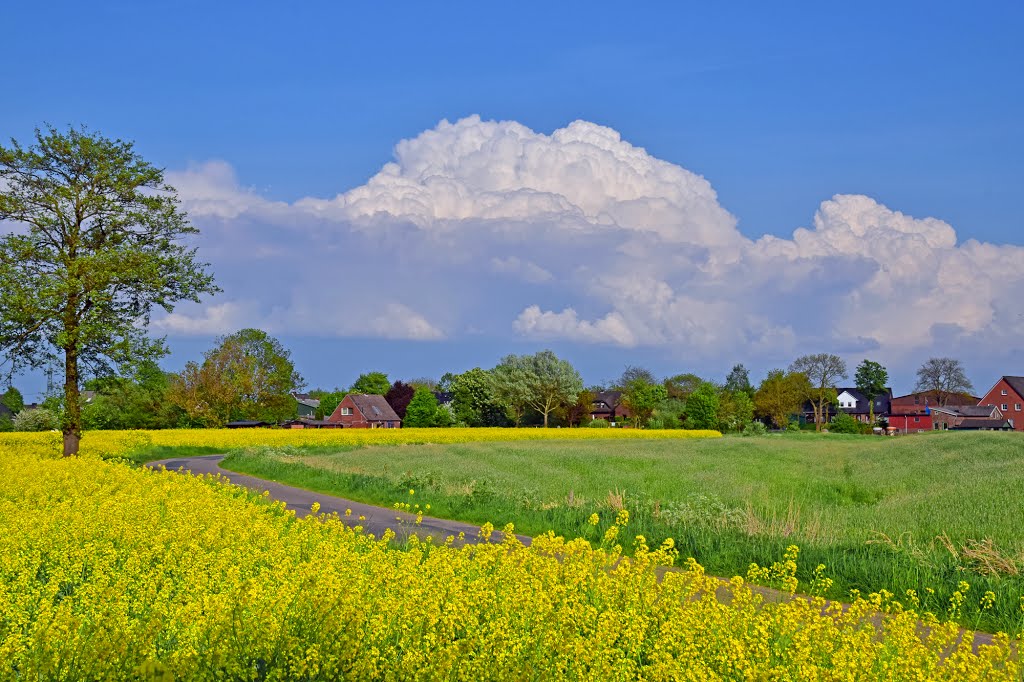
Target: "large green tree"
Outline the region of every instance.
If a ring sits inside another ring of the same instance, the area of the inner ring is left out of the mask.
[[[686,401],[687,415],[685,424],[687,429],[708,429],[713,430],[718,428],[719,395],[717,387],[709,382],[703,382],[689,396]]]
[[[667,397],[667,391],[664,385],[646,379],[638,376],[622,386],[622,404],[630,410],[635,427],[640,427],[647,424],[656,409]]]
[[[724,385],[724,389],[732,393],[742,392],[747,394],[747,398],[752,398],[754,391],[749,378],[749,372],[743,364],[736,364],[728,374]]]
[[[526,405],[532,407],[542,415],[545,429],[549,424],[549,415],[558,407],[575,401],[583,386],[582,378],[569,361],[559,359],[550,349],[531,355],[508,355],[492,372],[494,392],[510,407],[510,411],[518,416],[517,425]]]
[[[385,396],[391,388],[391,384],[386,373],[375,371],[359,375],[349,392],[357,394],[378,395]]]
[[[874,408],[875,398],[883,394],[887,387],[889,379],[888,372],[880,363],[865,359],[856,367],[854,378],[856,388],[869,400],[869,421],[874,424]]]
[[[787,373],[780,369],[768,371],[766,378],[761,383],[754,397],[755,413],[760,416],[770,418],[779,428],[785,428],[791,415],[798,413],[811,390],[810,383],[805,374],[794,372]]]
[[[472,427],[483,426],[508,426],[509,422],[506,411],[494,393],[492,379],[488,372],[480,368],[474,368],[457,375],[446,375],[442,384],[445,390],[451,393],[455,420]]]
[[[431,389],[425,386],[416,388],[413,396],[406,409],[403,426],[410,428],[423,427],[431,427],[437,425],[439,418],[439,413],[440,408],[435,395]]]
[[[834,402],[836,395],[836,382],[847,377],[848,373],[845,361],[837,355],[823,353],[802,356],[795,360],[790,367],[790,371],[805,374],[811,385],[811,391],[808,397],[812,405],[816,427],[819,432],[826,420],[828,406]]]
[[[146,338],[145,329],[154,305],[169,311],[181,300],[199,301],[200,295],[217,291],[206,264],[196,261],[196,252],[182,241],[196,232],[179,206],[175,190],[164,182],[163,172],[136,153],[131,142],[109,139],[80,127],[62,131],[49,127],[35,132],[35,142],[26,147],[13,139],[10,146],[0,146],[0,220],[14,223],[17,231],[0,237],[0,350],[10,364],[9,374],[40,367],[62,355],[64,371],[62,424],[64,456],[77,454],[83,426],[80,393],[83,378],[111,373],[127,362],[165,354],[163,343]]]
[[[193,420],[208,426],[221,426],[228,421],[242,419],[250,420],[277,421],[295,416],[296,404],[290,393],[303,387],[303,379],[294,368],[289,352],[275,339],[262,330],[249,328],[218,340],[217,346],[206,353],[202,365],[190,361],[183,372],[172,379],[168,398],[184,410]]]

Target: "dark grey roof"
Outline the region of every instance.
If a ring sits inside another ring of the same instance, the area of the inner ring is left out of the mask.
[[[387,402],[383,396],[368,394],[350,394],[349,397],[366,420],[371,421],[401,421],[400,417],[395,413],[393,409]]]
[[[857,401],[857,407],[853,408],[849,408],[839,407],[838,410],[850,414],[869,414],[871,410],[867,397],[855,387],[835,387],[837,397],[845,392],[851,395]],[[892,392],[891,388],[886,387],[881,395],[875,396],[876,404],[873,411],[877,415],[885,415],[890,413],[891,408]],[[813,406],[810,401],[806,401],[804,407],[804,411],[809,413],[813,411]]]
[[[251,428],[272,426],[268,423],[263,421],[256,421],[241,420],[229,422],[224,426],[227,428]]]
[[[606,407],[607,409],[611,409],[618,405],[621,401],[622,392],[620,391],[609,390],[596,393],[594,397],[594,403]]]
[[[972,406],[964,405],[959,406],[931,407],[932,410],[967,418],[991,418],[994,412],[997,408],[993,406],[983,405],[976,405]]]
[[[4,404],[0,403],[0,416],[6,416],[10,418],[14,416],[12,411]]]
[[[1024,377],[1016,376],[1004,376],[1003,378],[1011,387],[1015,391],[1024,398]]]
[[[1008,420],[1002,419],[972,418],[965,418],[953,428],[953,430],[962,429],[1007,429],[1011,428]]]

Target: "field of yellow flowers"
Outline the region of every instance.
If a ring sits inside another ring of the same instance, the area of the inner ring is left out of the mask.
[[[814,598],[767,604],[738,576],[723,588],[691,560],[659,582],[653,566],[677,560],[671,541],[650,549],[642,537],[630,538],[629,514],[623,511],[604,530],[601,548],[547,534],[525,548],[508,532],[504,543],[462,546],[412,542],[404,549],[345,525],[342,518],[312,515],[304,519],[224,482],[143,469],[90,456],[139,445],[124,433],[119,443],[93,441],[90,454],[70,461],[53,458],[57,440],[49,435],[0,441],[0,679],[243,679],[247,680],[416,679],[1021,679],[1021,671],[1008,637],[1001,635],[976,653],[958,641],[958,627],[919,613],[885,593],[859,598],[846,610]],[[822,568],[811,585],[795,585],[796,547],[772,567],[751,567],[751,577],[814,593],[828,585]],[[630,560],[621,557],[623,543],[635,549]]]

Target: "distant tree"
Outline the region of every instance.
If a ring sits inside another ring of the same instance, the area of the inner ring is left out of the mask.
[[[288,351],[278,341],[261,330],[249,328],[218,340],[217,346],[206,353],[202,365],[189,361],[182,373],[172,378],[168,398],[197,422],[209,426],[218,426],[232,420],[241,419],[275,421],[294,416],[297,405],[290,394],[303,386],[303,379],[295,370]]]
[[[811,403],[815,418],[816,430],[820,431],[827,418],[828,407],[835,399],[835,385],[838,380],[846,378],[848,374],[846,363],[837,355],[824,353],[802,356],[793,362],[789,371],[803,373],[811,383],[812,390],[808,397]]]
[[[673,429],[677,429],[683,426],[685,415],[685,402],[675,398],[668,397],[660,402],[652,415],[650,423],[658,425],[654,428]]]
[[[874,408],[875,398],[885,392],[889,379],[887,370],[879,363],[865,359],[856,369],[854,379],[856,388],[869,400],[869,422],[874,424]]]
[[[181,409],[167,399],[170,385],[168,375],[153,361],[148,359],[141,362],[129,376],[121,377],[117,376],[97,378],[85,383],[86,388],[97,392],[92,400],[82,405],[83,421],[87,429],[159,429],[179,426],[184,415]]]
[[[552,351],[546,350],[527,356],[508,355],[493,371],[495,393],[513,411],[519,408],[517,425],[526,406],[533,407],[542,416],[544,428],[548,426],[550,415],[555,408],[574,400],[583,387],[582,378],[569,362],[559,359]]]
[[[385,395],[385,399],[399,417],[404,420],[407,408],[414,396],[416,388],[410,384],[405,383],[397,379]]]
[[[917,380],[915,391],[922,392],[931,392],[935,395],[939,407],[945,406],[950,397],[957,395],[969,395],[973,388],[960,361],[952,358],[929,358],[917,371]]]
[[[718,414],[719,430],[735,432],[742,431],[753,418],[754,412],[754,404],[746,392],[742,390],[732,391],[723,388],[719,393],[719,403]]]
[[[447,389],[441,387],[440,381],[427,377],[417,377],[409,380],[407,383],[415,388],[418,388],[422,386],[428,388],[433,391],[446,391]]]
[[[455,422],[473,427],[486,426],[508,426],[510,422],[506,414],[506,409],[494,394],[492,378],[487,371],[480,368],[474,368],[458,375],[447,373],[439,384],[442,390],[450,393],[452,397],[451,403]]]
[[[709,382],[703,382],[696,390],[691,393],[686,402],[687,413],[686,428],[691,429],[709,429],[714,430],[718,428],[718,418],[719,398],[717,386]]]
[[[638,381],[648,384],[657,384],[659,381],[652,372],[645,368],[637,366],[628,365],[623,372],[615,386],[620,390],[625,391],[627,386]]]
[[[724,387],[726,390],[732,393],[742,392],[746,394],[748,398],[752,397],[754,393],[754,389],[751,384],[748,371],[743,364],[737,364],[732,369],[727,376]]]
[[[15,386],[10,386],[0,398],[0,403],[7,407],[11,411],[12,415],[17,415],[24,407],[24,400],[20,391]]]
[[[130,142],[109,139],[80,127],[62,131],[49,127],[35,131],[35,143],[25,148],[14,139],[9,147],[0,146],[0,222],[20,229],[0,237],[0,352],[10,364],[9,376],[25,368],[38,368],[62,355],[64,409],[60,412],[64,456],[77,455],[83,427],[80,394],[82,379],[89,374],[108,374],[123,364],[143,357],[156,358],[166,353],[163,343],[147,338],[145,329],[154,305],[171,312],[176,302],[218,292],[206,264],[196,261],[196,250],[185,242],[197,232],[181,209],[174,189],[165,183],[163,171],[138,156]]]
[[[385,396],[391,387],[391,383],[385,373],[375,371],[360,375],[352,386],[350,392],[356,394],[378,395]]]
[[[432,390],[424,385],[414,390],[414,395],[408,405],[403,422],[403,426],[411,428],[435,426],[438,419],[439,404]]]
[[[647,424],[656,409],[667,397],[667,391],[663,384],[649,381],[640,375],[623,385],[622,404],[628,408],[632,415],[634,426],[639,427]]]
[[[686,373],[667,378],[663,382],[669,398],[685,401],[704,381],[701,377],[691,373]]]
[[[765,379],[761,383],[754,397],[755,414],[769,418],[780,428],[785,428],[791,415],[799,412],[804,401],[811,391],[811,384],[803,373],[786,373],[782,370],[777,369],[769,372]]]

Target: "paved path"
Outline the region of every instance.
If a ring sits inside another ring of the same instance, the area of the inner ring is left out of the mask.
[[[443,542],[448,535],[458,537],[459,533],[465,533],[465,542],[470,543],[478,542],[479,525],[424,516],[418,527],[414,523],[415,516],[398,512],[393,509],[365,504],[326,494],[314,492],[280,483],[233,472],[219,467],[224,455],[199,456],[176,458],[150,462],[146,465],[155,469],[161,466],[173,471],[183,470],[196,475],[219,474],[233,483],[258,493],[269,492],[271,498],[284,502],[287,508],[295,511],[297,516],[307,516],[315,502],[320,503],[320,513],[336,512],[349,526],[361,525],[368,532],[380,537],[389,528],[400,538],[406,538],[412,533],[423,539],[431,535],[435,541]],[[498,530],[491,537],[491,542],[500,542],[503,536]],[[532,541],[529,537],[516,535],[527,546]],[[350,509],[352,514],[346,518],[345,512]],[[364,521],[359,521],[360,516],[366,517]],[[401,517],[403,522],[398,522],[396,517]]]

